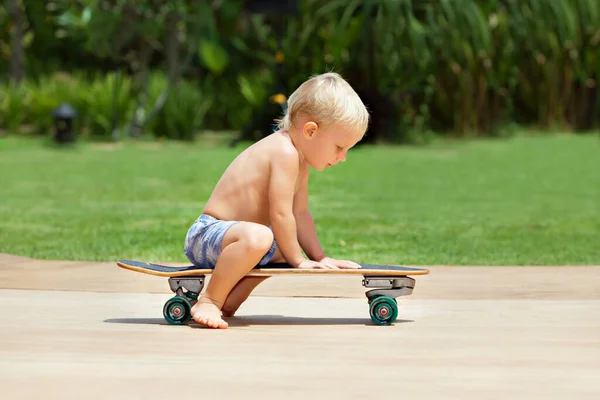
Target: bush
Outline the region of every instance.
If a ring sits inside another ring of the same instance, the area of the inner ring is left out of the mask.
[[[180,140],[192,140],[197,132],[202,129],[204,118],[212,104],[212,100],[204,96],[197,85],[192,82],[186,81],[180,81],[171,91],[163,107],[157,114],[155,119],[150,121],[149,128],[153,132],[154,136]],[[167,85],[167,80],[165,76],[158,73],[152,75],[150,92],[152,101],[149,102],[150,107]]]
[[[190,137],[195,129],[240,130],[253,120],[271,119],[271,112],[263,112],[272,96],[280,92],[287,96],[310,75],[333,70],[342,74],[363,97],[374,117],[368,137],[393,141],[426,142],[433,133],[460,136],[502,136],[515,126],[582,131],[597,129],[600,124],[600,102],[597,90],[600,71],[600,0],[381,0],[359,1],[337,0],[301,0],[298,14],[279,17],[242,12],[242,0],[214,2],[183,2],[188,8],[173,7],[185,26],[179,44],[181,59],[192,60],[181,71],[186,78],[160,112],[141,128],[146,132],[166,137]],[[121,41],[97,28],[107,21],[117,26],[121,18],[105,10],[98,14],[66,2],[59,8],[67,14],[27,4],[28,15],[49,24],[33,23],[29,29],[34,38],[28,56],[28,74],[53,67],[111,71],[116,65],[136,65],[128,60],[132,50],[152,42],[153,54],[147,64],[151,70],[169,69],[169,55],[164,40],[160,25],[149,21],[155,29],[134,29]],[[53,77],[25,83],[25,88],[0,87],[0,127],[12,130],[32,123],[38,132],[47,132],[51,123],[48,114],[60,99],[69,99],[84,114],[77,121],[85,134],[100,138],[108,136],[113,124],[113,105],[117,103],[118,128],[126,132],[134,111],[133,82],[125,76],[119,86],[116,103],[112,101],[114,75],[106,74],[92,79],[77,75],[59,80]],[[151,73],[150,98],[143,108],[146,115],[166,84],[163,74]],[[103,15],[90,26],[82,22],[69,31],[60,22],[72,18],[85,20],[84,15]],[[146,10],[152,16],[168,9],[144,0],[133,14]],[[0,49],[0,59],[8,60],[8,51]],[[132,21],[147,21],[147,17],[136,15]],[[203,37],[199,48],[191,37]],[[59,29],[70,34],[59,40]],[[116,2],[115,11],[128,2]],[[98,52],[98,45],[112,51]],[[101,2],[87,2],[99,7]]]
[[[76,109],[78,114],[74,121],[74,129],[77,136],[100,140],[111,140],[113,136],[113,127],[122,136],[127,134],[136,103],[132,95],[132,83],[130,77],[111,73],[103,75],[87,76],[83,73],[63,74],[42,77],[36,81],[28,80],[17,87],[6,84],[0,85],[0,128],[11,133],[32,133],[42,135],[52,134],[52,112],[61,102],[66,102]],[[170,93],[164,106],[144,128],[144,133],[160,137],[191,140],[202,127],[204,117],[211,104],[210,99],[205,98],[197,85],[190,81],[181,81]],[[167,84],[166,78],[162,73],[154,72],[150,78],[149,100],[146,109],[150,109]]]
[[[29,100],[27,95],[28,93],[27,84],[16,87],[11,85],[0,85],[0,129],[7,130],[10,132],[17,132],[25,123],[27,115],[26,114],[26,105]]]

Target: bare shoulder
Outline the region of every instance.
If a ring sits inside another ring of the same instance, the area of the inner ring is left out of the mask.
[[[288,172],[298,173],[300,168],[300,156],[298,151],[289,139],[282,134],[274,133],[269,138],[269,142],[265,149],[268,153],[269,164],[272,167],[284,169]]]

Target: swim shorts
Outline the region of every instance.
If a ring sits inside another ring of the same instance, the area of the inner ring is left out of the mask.
[[[198,267],[214,269],[219,255],[220,257],[223,238],[228,229],[240,221],[223,221],[203,213],[188,230],[185,241],[184,252],[191,263]],[[259,262],[261,266],[267,264],[273,256],[277,248],[277,244],[274,239],[272,246]]]

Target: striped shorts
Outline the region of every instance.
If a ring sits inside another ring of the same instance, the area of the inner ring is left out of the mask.
[[[224,221],[205,214],[202,214],[189,229],[186,236],[184,248],[184,253],[191,263],[201,268],[205,268],[214,269],[218,258],[221,253],[222,242],[225,234],[229,228],[239,221]],[[263,257],[259,263],[261,266],[267,264],[273,256],[277,248],[277,244],[275,239],[269,250]]]

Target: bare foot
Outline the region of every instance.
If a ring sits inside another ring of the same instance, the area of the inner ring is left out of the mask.
[[[222,309],[222,316],[228,318],[233,317],[240,306],[249,296],[252,291],[262,282],[269,277],[265,277],[251,276],[253,277],[246,276],[239,281],[229,294]]]
[[[191,311],[192,318],[197,322],[212,328],[219,328],[224,329],[228,327],[228,324],[221,317],[221,311],[218,305],[208,298],[203,295],[192,308]]]

